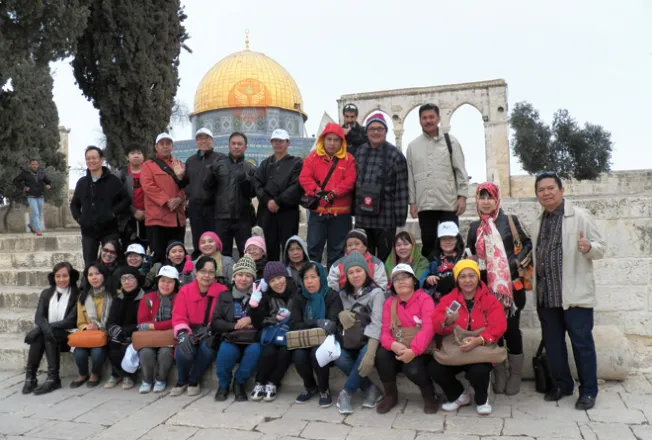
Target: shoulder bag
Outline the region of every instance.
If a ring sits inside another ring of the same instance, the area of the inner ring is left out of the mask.
[[[404,328],[402,327],[397,312],[398,301],[395,297],[392,302],[391,311],[391,317],[390,330],[394,339],[398,342],[409,348],[412,340],[418,334],[421,329],[420,327],[410,327]],[[426,349],[423,354],[432,355],[436,347],[434,337]]]
[[[68,335],[68,344],[70,347],[87,348],[97,348],[106,346],[108,342],[108,337],[106,332],[102,330],[78,330]]]
[[[475,337],[480,335],[485,329],[484,327],[474,331],[466,330],[456,325],[452,334],[443,337],[440,349],[434,352],[434,358],[440,365],[457,366],[481,363],[487,363],[498,364],[504,361],[507,357],[507,353],[505,348],[493,343],[477,346],[470,351],[464,352],[460,350],[460,346],[463,345],[463,340],[468,337]]]
[[[240,329],[229,332],[222,335],[222,340],[233,344],[240,345],[250,345],[256,343],[258,339],[259,330],[253,329]]]
[[[341,334],[341,343],[342,347],[348,350],[359,350],[367,344],[368,338],[364,333],[365,328],[371,323],[371,308],[367,305],[362,305],[356,302],[350,310],[355,313],[355,323],[350,329],[342,329]]]
[[[380,174],[381,177],[380,182],[376,181],[375,183],[363,183],[358,187],[356,187],[356,205],[355,212],[360,215],[372,216],[376,216],[380,214],[385,178],[386,178],[385,174],[388,151],[387,142],[382,147],[383,151],[381,153],[383,157]],[[368,163],[365,163],[362,173],[358,173],[358,176],[365,176]]]
[[[290,330],[287,324],[290,318],[287,318],[282,321],[274,325],[265,327],[262,331],[260,341],[261,345],[270,345],[287,346],[286,337],[286,333]]]
[[[524,289],[530,291],[533,289],[532,281],[534,268],[531,253],[530,251],[522,261],[517,261],[519,276],[523,284]],[[514,245],[514,253],[517,258],[523,248],[522,242],[514,221],[512,215],[508,215],[508,221],[512,233]]]
[[[548,365],[547,356],[544,350],[544,345],[543,340],[541,340],[536,353],[532,359],[532,363],[534,374],[535,384],[535,388],[538,393],[546,393],[553,388],[553,382]]]
[[[182,183],[178,178],[174,172],[165,162],[160,159],[156,157],[152,159],[151,159],[154,163],[158,165],[160,169],[170,176],[172,178],[179,189],[183,189],[184,185]]]
[[[136,331],[132,333],[132,344],[134,349],[138,350],[142,348],[149,348],[172,347],[176,346],[176,340],[174,337],[174,331],[171,329],[167,330]]]
[[[447,147],[449,152],[451,165],[454,178],[455,185],[457,186],[456,170],[453,162],[453,158],[452,143],[450,139],[449,133],[444,133],[444,136]]]
[[[300,202],[301,206],[309,210],[314,210],[318,208],[320,203],[321,197],[308,195],[303,195]],[[333,162],[329,170],[329,171],[325,177],[323,182],[320,186],[321,193],[323,192],[335,169],[340,158],[334,157]]]

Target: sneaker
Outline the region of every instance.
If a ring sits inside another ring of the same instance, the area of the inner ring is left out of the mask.
[[[188,396],[196,396],[200,394],[201,390],[201,388],[199,384],[195,384],[197,385],[188,385],[187,392]]]
[[[138,392],[141,394],[147,394],[151,392],[152,390],[152,384],[146,382],[142,382],[139,388]]]
[[[31,223],[27,225],[29,226],[28,227],[32,233],[36,233],[36,231],[34,227],[33,227]]]
[[[39,232],[36,232],[37,237],[38,236],[42,236],[43,235],[41,231],[37,231]]]
[[[121,388],[124,390],[127,390],[133,388],[135,385],[135,381],[130,377],[128,376],[123,379]]]
[[[372,409],[377,406],[379,402],[383,400],[383,395],[376,386],[372,384],[366,393],[363,401],[362,408],[368,408]]]
[[[275,400],[277,396],[277,389],[275,385],[271,383],[267,383],[265,387],[265,392],[264,401],[266,402],[270,402]]]
[[[188,386],[186,385],[182,385],[178,383],[177,384],[175,387],[173,387],[170,393],[170,396],[175,396],[173,397],[179,396],[184,393]]]
[[[165,391],[167,385],[166,381],[160,381],[156,380],[154,385],[153,392],[156,393],[161,393],[161,392]]]
[[[442,409],[445,411],[450,412],[458,410],[461,407],[469,405],[471,401],[471,397],[468,392],[464,391],[457,399],[457,400],[453,402],[449,402],[442,404]]]
[[[328,391],[321,393],[320,391],[319,396],[319,406],[322,408],[327,408],[331,406],[332,406],[332,398],[329,390],[326,390]]]
[[[301,404],[305,403],[311,399],[313,397],[318,394],[318,389],[314,388],[316,389],[308,390],[307,390],[303,392],[295,399],[295,403]]]
[[[477,412],[478,414],[483,416],[490,415],[492,411],[492,408],[488,400],[485,404],[481,405],[477,405]]]
[[[338,409],[340,414],[351,414],[354,412],[351,403],[351,396],[343,389],[338,396],[337,404],[336,405]]]
[[[106,389],[110,389],[114,388],[122,381],[122,377],[117,377],[111,376],[104,385],[105,390]]]
[[[258,401],[262,400],[265,393],[265,387],[262,383],[256,382],[255,386],[251,393],[250,394],[250,399],[253,401]]]

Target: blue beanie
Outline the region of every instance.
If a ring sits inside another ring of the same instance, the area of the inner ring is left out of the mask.
[[[279,276],[283,276],[287,277],[288,275],[287,268],[279,261],[269,261],[265,266],[263,274],[263,278],[268,285],[272,279]]]

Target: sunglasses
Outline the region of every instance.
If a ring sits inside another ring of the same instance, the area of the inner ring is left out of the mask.
[[[344,106],[343,110],[346,111],[357,111],[358,109],[356,105],[352,104],[348,104]]]
[[[560,178],[557,172],[553,171],[544,171],[537,174],[536,173],[536,177],[537,179],[546,178],[555,178],[559,179]]]

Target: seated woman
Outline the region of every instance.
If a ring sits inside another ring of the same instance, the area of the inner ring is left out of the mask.
[[[284,256],[283,261],[286,265],[289,276],[292,278],[299,288],[302,286],[302,280],[299,273],[305,263],[309,262],[307,245],[303,239],[297,235],[294,235],[287,240],[284,249]]]
[[[215,276],[216,270],[216,262],[210,257],[202,256],[197,260],[196,267],[197,278],[189,284],[181,287],[176,299],[172,313],[172,323],[177,343],[175,355],[177,366],[178,379],[177,383],[170,393],[171,396],[179,396],[187,389],[188,396],[196,396],[201,392],[199,382],[204,373],[215,359],[216,353],[214,345],[214,338],[210,336],[209,327],[220,294],[226,290],[225,286],[216,282]]]
[[[240,362],[232,385],[236,401],[247,401],[246,383],[255,372],[261,352],[261,345],[257,342],[259,335],[253,325],[248,306],[256,273],[256,262],[246,254],[233,265],[233,275],[232,288],[220,294],[211,325],[212,333],[221,340],[216,360],[216,369],[219,385],[215,397],[215,401],[225,401],[228,397],[236,363]]]
[[[138,310],[138,331],[159,331],[172,329],[172,312],[179,288],[179,273],[173,266],[163,266],[159,271],[156,281],[157,290],[146,294],[140,302]],[[159,347],[155,348],[145,347],[138,350],[138,355],[142,372],[142,382],[138,393],[145,394],[151,392],[153,387],[154,393],[162,393],[166,388],[168,375],[174,364],[174,347]]]
[[[455,326],[472,331],[485,329],[479,336],[466,338],[459,350],[468,351],[486,343],[496,343],[503,335],[507,327],[506,319],[503,307],[496,297],[490,293],[486,286],[480,279],[480,271],[476,262],[472,260],[462,260],[454,266],[454,277],[458,285],[452,292],[441,299],[432,316],[432,326],[436,334],[447,335],[452,333]],[[479,363],[460,366],[444,366],[433,359],[429,366],[430,375],[443,389],[449,402],[442,405],[444,411],[455,411],[459,408],[470,404],[471,396],[465,391],[463,386],[455,376],[464,371],[468,380],[475,390],[474,398],[479,415],[489,415],[492,410],[488,400],[488,390],[492,368],[492,363]],[[460,305],[458,312],[447,313],[454,300]]]
[[[453,268],[458,261],[465,258],[464,251],[464,241],[459,231],[459,227],[453,222],[441,222],[438,227],[438,237],[435,243],[432,259],[427,269],[422,275],[420,279],[420,284],[424,290],[431,295],[436,304],[438,305],[440,298],[452,291],[455,286],[453,274]]]
[[[146,254],[145,250],[142,245],[135,243],[131,243],[127,248],[125,252],[125,257],[127,265],[138,269],[141,282],[141,286],[144,286],[145,280],[147,275],[151,268],[151,262]]]
[[[395,237],[392,251],[385,262],[385,266],[387,277],[389,278],[395,266],[399,264],[406,264],[410,266],[418,280],[427,269],[429,264],[427,259],[423,257],[415,239],[412,234],[406,231],[400,231]]]
[[[62,387],[59,375],[60,365],[60,352],[69,350],[67,343],[68,330],[76,328],[77,319],[77,302],[79,295],[78,283],[80,274],[67,261],[56,264],[48,275],[48,279],[50,286],[41,292],[35,315],[35,327],[25,336],[25,343],[30,344],[26,368],[26,377],[22,393],[27,394],[32,392],[36,395],[46,394]],[[47,380],[39,387],[36,376],[41,359],[45,353],[48,366]]]
[[[105,330],[110,308],[114,298],[112,279],[104,265],[94,263],[85,268],[83,276],[86,282],[77,304],[77,331],[94,330]],[[87,388],[97,387],[101,379],[101,373],[106,354],[106,346],[104,347],[86,348],[76,347],[73,351],[74,360],[80,375],[71,382],[70,388],[77,388],[87,381]],[[90,356],[92,365],[89,379],[88,360]]]
[[[288,276],[286,267],[279,261],[271,261],[265,266],[264,275],[264,280],[268,287],[265,293],[261,297],[261,292],[255,290],[249,303],[251,320],[254,328],[261,328],[263,332],[266,327],[289,321],[293,298],[297,293],[297,286]],[[277,390],[292,361],[292,353],[288,351],[286,346],[272,343],[263,346],[256,376],[256,384],[250,395],[251,400],[257,401],[264,400],[268,402],[275,400],[277,396]]]
[[[509,370],[505,363],[497,364],[494,369],[494,392],[500,394],[515,395],[520,391],[521,377],[524,360],[522,335],[520,328],[520,314],[526,303],[526,291],[519,277],[519,262],[528,259],[532,249],[531,239],[516,216],[511,216],[513,226],[519,237],[514,237],[510,223],[510,216],[506,215],[500,207],[500,196],[498,187],[492,183],[487,182],[478,186],[476,193],[476,203],[480,220],[471,223],[467,238],[467,245],[480,267],[482,280],[503,305],[507,316],[507,330],[504,335],[504,341],[507,345]],[[514,243],[520,238],[520,253],[515,255]]]
[[[434,333],[432,327],[431,316],[434,310],[434,303],[431,297],[422,290],[418,289],[419,283],[411,267],[401,263],[394,267],[391,276],[391,289],[392,295],[385,301],[383,309],[381,339],[381,346],[378,350],[376,358],[376,367],[385,389],[385,396],[382,402],[377,406],[377,412],[381,414],[389,412],[398,402],[398,393],[396,378],[399,371],[403,372],[407,378],[419,387],[424,401],[424,413],[433,414],[437,412],[438,407],[433,383],[428,373],[427,367],[432,360],[432,353],[426,355],[426,351],[433,339]],[[418,330],[411,341],[397,340],[392,331],[392,320],[393,308],[397,309],[396,313],[401,329],[411,329],[416,327]]]
[[[264,276],[264,269],[267,263],[266,252],[266,244],[263,236],[258,235],[254,235],[247,240],[245,244],[245,254],[246,254],[252,257],[256,264],[256,280],[261,280]],[[254,227],[254,229],[259,228],[260,227]],[[257,233],[262,233],[262,230]]]
[[[159,271],[162,266],[171,266],[175,268],[180,275],[179,281],[181,286],[191,283],[194,279],[194,272],[195,267],[183,243],[179,241],[173,241],[166,247],[166,260],[162,263],[155,263],[150,270],[147,275],[144,288],[147,290],[151,290],[156,288],[155,281]]]
[[[356,251],[360,253],[367,262],[368,267],[368,271],[375,285],[384,291],[387,287],[387,276],[383,262],[379,259],[368,252],[367,243],[367,236],[365,231],[361,229],[353,229],[347,234],[345,242],[345,257],[338,260],[331,266],[328,276],[328,285],[334,290],[339,291],[345,287],[347,279],[346,272],[344,268],[344,262],[350,253]]]
[[[202,234],[199,240],[199,249],[202,255],[212,257],[215,261],[217,266],[216,277],[217,282],[228,287],[230,285],[232,278],[232,270],[234,262],[231,257],[222,255],[222,250],[223,246],[222,242],[216,233],[208,231]]]
[[[346,349],[342,348],[340,357],[335,361],[335,365],[348,377],[343,389],[338,396],[337,406],[341,414],[350,414],[354,412],[350,401],[359,388],[366,394],[362,406],[366,408],[375,408],[382,397],[381,393],[368,377],[373,372],[381,332],[383,304],[385,300],[384,290],[375,285],[370,275],[368,262],[360,252],[353,251],[344,260],[343,272],[346,276],[346,285],[339,293],[343,306],[343,311],[339,315],[339,320],[345,331],[354,327],[357,312],[364,308],[368,313],[371,321],[362,330],[368,342],[358,349]]]
[[[122,381],[122,389],[126,390],[135,387],[135,374],[131,374],[124,371],[121,366],[127,347],[131,340],[132,333],[137,330],[138,322],[138,314],[140,302],[144,296],[144,292],[139,283],[139,273],[137,267],[123,266],[117,270],[114,276],[115,283],[120,285],[117,296],[112,302],[106,326],[108,330],[109,341],[108,346],[108,354],[112,367],[112,375],[104,386],[105,390],[113,388]]]
[[[292,302],[290,325],[290,330],[301,330],[315,328],[323,328],[327,334],[336,334],[339,313],[343,311],[342,301],[338,293],[328,286],[326,273],[322,264],[312,261],[305,264],[300,272],[303,286]],[[329,364],[321,367],[317,361],[315,353],[319,347],[293,350],[293,360],[297,371],[303,380],[305,391],[296,398],[296,403],[304,403],[319,393],[319,407],[326,408],[332,406],[332,399],[329,386]],[[316,382],[314,375],[318,376]]]

